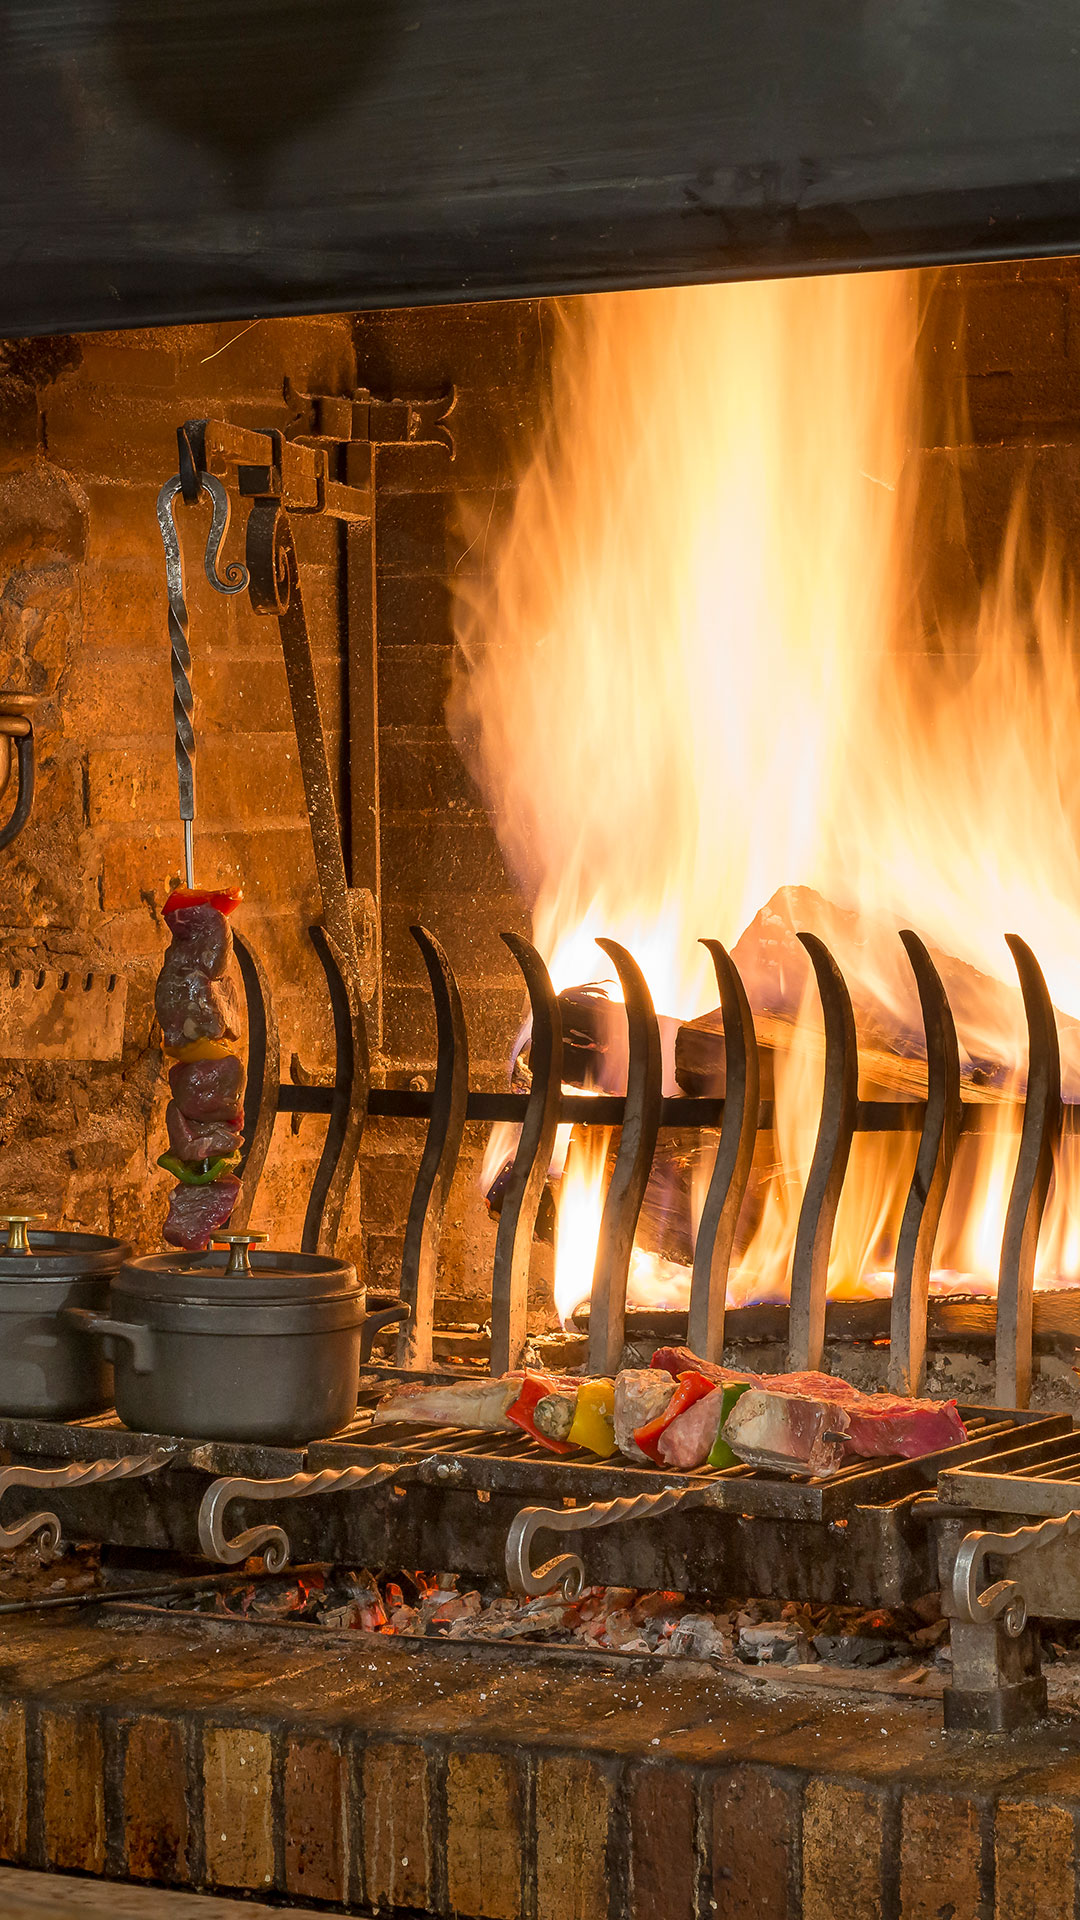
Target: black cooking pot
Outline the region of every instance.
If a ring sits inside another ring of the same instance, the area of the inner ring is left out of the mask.
[[[112,1372],[101,1346],[89,1338],[80,1323],[67,1320],[66,1309],[79,1308],[93,1313],[105,1308],[113,1276],[131,1252],[129,1243],[90,1233],[35,1230],[44,1215],[0,1213],[0,1225],[8,1228],[6,1245],[0,1245],[0,1412],[9,1416],[65,1419],[83,1416],[109,1407],[112,1397]]]
[[[353,1266],[322,1256],[263,1250],[249,1261],[248,1248],[265,1234],[224,1235],[221,1251],[193,1256],[165,1254],[127,1260],[112,1283],[108,1314],[74,1311],[65,1316],[88,1333],[100,1336],[115,1368],[115,1404],[121,1420],[131,1429],[193,1438],[295,1444],[332,1435],[350,1422],[356,1409],[359,1369],[380,1329],[408,1316],[402,1301],[368,1314],[365,1291]]]

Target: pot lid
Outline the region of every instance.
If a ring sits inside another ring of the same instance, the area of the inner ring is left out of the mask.
[[[79,1274],[114,1272],[131,1252],[130,1243],[106,1236],[82,1232],[42,1228],[40,1224],[48,1217],[42,1213],[0,1211],[0,1281],[66,1278]]]
[[[364,1294],[354,1266],[328,1256],[253,1247],[268,1237],[263,1233],[246,1232],[219,1237],[212,1252],[186,1254],[181,1250],[128,1259],[121,1268],[113,1284],[114,1293],[146,1300],[195,1300],[208,1303],[281,1302]]]

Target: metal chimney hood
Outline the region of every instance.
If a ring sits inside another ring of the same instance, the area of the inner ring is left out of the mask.
[[[1080,251],[1080,15],[1056,0],[515,0],[10,0],[0,12],[0,332],[18,334],[811,271]]]

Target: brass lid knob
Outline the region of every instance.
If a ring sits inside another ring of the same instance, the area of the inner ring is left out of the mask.
[[[31,1250],[27,1234],[27,1228],[32,1225],[41,1225],[47,1220],[47,1214],[38,1212],[26,1213],[4,1212],[0,1216],[0,1226],[8,1227],[8,1237],[4,1251],[30,1254]]]
[[[270,1236],[265,1232],[245,1230],[239,1233],[223,1235],[214,1235],[214,1246],[228,1246],[230,1250],[228,1262],[224,1271],[226,1275],[252,1272],[248,1251],[253,1244],[266,1242]]]

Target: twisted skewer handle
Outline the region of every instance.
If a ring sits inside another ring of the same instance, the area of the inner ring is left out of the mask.
[[[191,658],[188,639],[190,622],[184,591],[182,554],[174,514],[175,499],[184,489],[179,472],[163,484],[157,499],[157,517],[165,551],[169,633],[173,687],[173,712],[180,815],[184,831],[185,877],[188,888],[193,886],[193,826],[195,815],[195,738],[193,724],[194,701],[191,680]],[[219,575],[218,560],[228,529],[230,513],[228,495],[221,481],[206,472],[198,472],[199,491],[212,501],[212,516],[203,565],[209,582],[218,592],[234,594],[248,585],[248,570],[239,563],[229,563]]]

